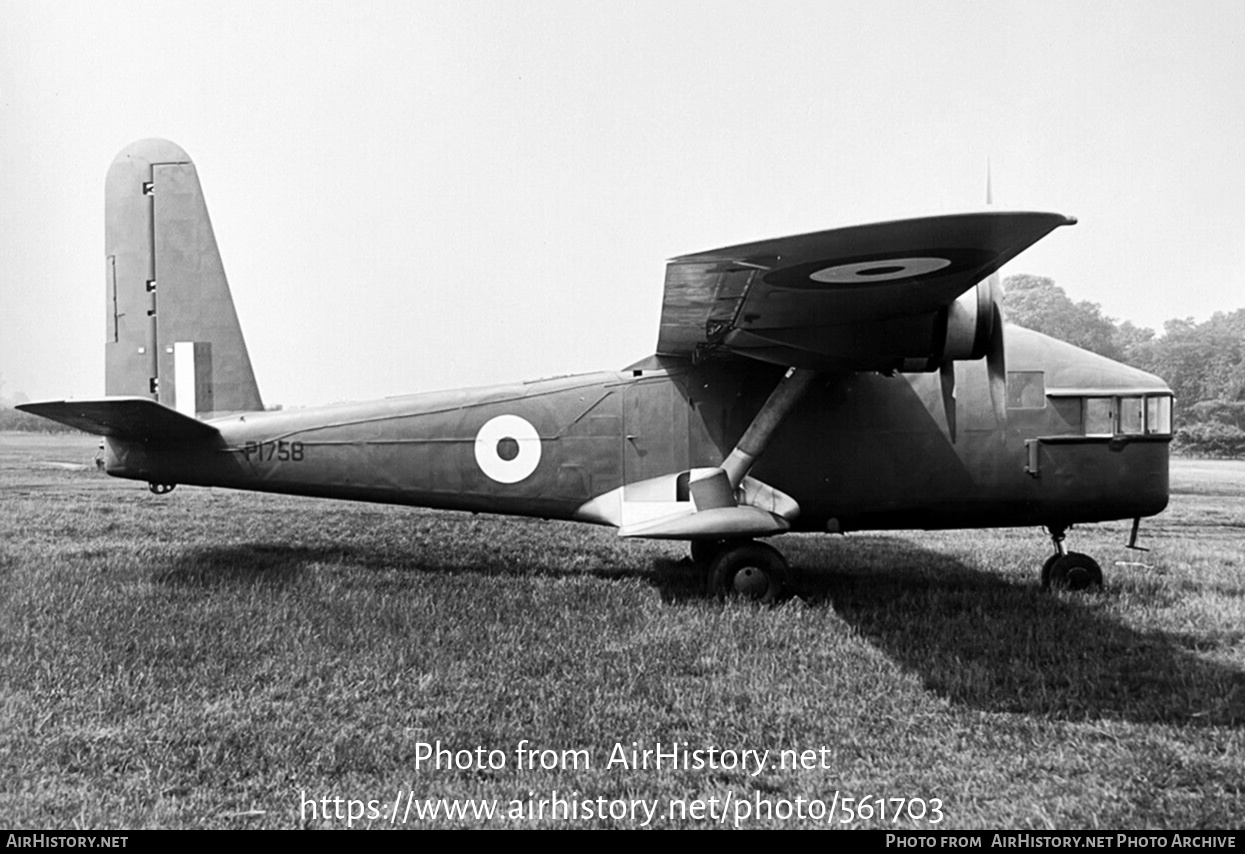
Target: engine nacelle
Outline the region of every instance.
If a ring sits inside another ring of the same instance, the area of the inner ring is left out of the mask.
[[[985,357],[991,352],[995,336],[1002,334],[1001,309],[997,304],[999,296],[994,276],[963,294],[935,317],[933,334],[936,344],[927,358],[905,360],[903,370],[914,372],[930,372],[938,370],[945,363],[960,360],[977,360]]]
[[[963,294],[948,307],[945,330],[946,337],[942,356],[944,360],[974,360],[984,358],[989,351],[992,338],[995,333],[995,296],[990,281],[978,283],[972,290]]]

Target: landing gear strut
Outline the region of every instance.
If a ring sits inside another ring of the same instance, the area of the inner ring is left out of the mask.
[[[691,547],[693,560],[705,570],[709,595],[722,599],[734,598],[766,604],[772,604],[782,599],[788,583],[788,562],[778,551],[767,544],[750,540],[734,541],[706,541],[692,541]]]
[[[1066,535],[1066,527],[1053,525],[1048,528],[1056,553],[1045,561],[1041,574],[1041,585],[1043,589],[1066,590],[1077,591],[1102,588],[1103,580],[1102,570],[1096,561],[1084,554],[1066,551],[1063,543]]]
[[[799,508],[795,501],[783,496],[783,502],[787,505],[780,516],[776,508],[748,507],[741,490],[754,463],[764,454],[774,434],[817,377],[817,371],[792,366],[785,373],[733,448],[716,470],[689,480],[688,487],[696,512],[717,513],[718,527],[708,523],[700,530],[731,532],[727,537],[691,541],[692,560],[705,573],[709,595],[721,599],[734,598],[769,604],[781,600],[787,585],[788,565],[784,557],[771,546],[745,538],[786,531]]]

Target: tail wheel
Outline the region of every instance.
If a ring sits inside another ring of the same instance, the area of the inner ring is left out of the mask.
[[[1045,563],[1042,573],[1042,587],[1057,590],[1081,591],[1101,588],[1103,583],[1103,575],[1099,564],[1087,555],[1074,552],[1069,552],[1064,555],[1054,557]]]
[[[786,560],[778,551],[765,544],[753,542],[742,545],[724,548],[713,560],[709,569],[709,589],[711,594],[721,599],[735,598],[767,604],[771,604],[780,600],[787,585],[788,567]]]

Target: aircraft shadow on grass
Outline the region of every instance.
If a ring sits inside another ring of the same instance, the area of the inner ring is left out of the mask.
[[[1107,719],[1189,726],[1245,726],[1245,672],[1201,658],[1192,651],[1210,652],[1214,640],[1129,628],[1099,611],[1095,604],[1111,593],[1055,595],[1030,584],[1016,584],[996,574],[971,568],[954,556],[925,549],[902,537],[853,537],[850,543],[818,543],[800,558],[799,590],[806,604],[830,607],[868,641],[906,669],[920,675],[927,687],[953,702],[986,711],[1043,715],[1072,720]]]
[[[171,562],[155,571],[153,580],[157,583],[175,587],[214,589],[225,589],[255,585],[270,587],[288,587],[297,585],[307,569],[316,564],[355,560],[353,548],[330,546],[304,546],[262,543],[241,543],[224,546],[190,547],[183,549]]]
[[[793,566],[793,587],[801,607],[830,609],[901,667],[920,676],[927,688],[957,704],[989,712],[1028,714],[1075,720],[1108,719],[1182,726],[1245,726],[1245,673],[1194,654],[1213,651],[1214,639],[1138,631],[1097,612],[1096,595],[1053,595],[1032,584],[1016,584],[997,575],[971,568],[954,556],[929,550],[900,537],[869,536],[836,543],[806,541]],[[596,577],[608,580],[638,578],[652,585],[667,604],[682,607],[720,607],[704,590],[702,574],[687,560],[665,559],[619,566],[610,555],[601,568],[560,568],[546,557],[517,561],[503,569],[485,569],[466,563],[453,564],[361,545],[306,546],[248,543],[189,549],[156,575],[159,582],[179,586],[222,588],[254,584],[292,587],[313,565],[338,564],[443,575],[498,573],[523,576]]]

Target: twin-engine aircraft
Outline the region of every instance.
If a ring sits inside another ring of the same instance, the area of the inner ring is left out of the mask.
[[[987,211],[886,222],[756,242],[669,260],[656,354],[620,371],[289,411],[264,411],[194,166],[182,148],[164,140],[143,140],[120,152],[106,180],[106,398],[24,404],[19,408],[105,437],[105,468],[110,475],[146,481],[158,495],[186,484],[571,520],[615,527],[622,537],[685,540],[712,593],[772,602],[788,584],[788,562],[762,538],[789,532],[1044,526],[1056,549],[1040,573],[1043,586],[1086,589],[1103,582],[1097,562],[1063,547],[1065,533],[1072,524],[1132,518],[1154,515],[1167,505],[1173,393],[1161,379],[1002,320],[998,269],[1036,241],[1075,220],[1055,213]]]

